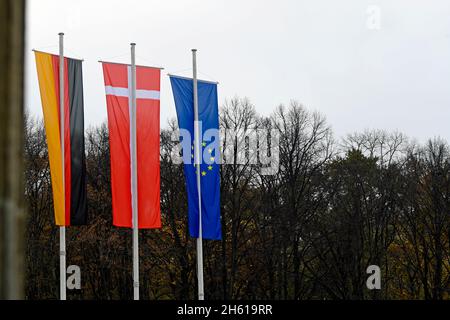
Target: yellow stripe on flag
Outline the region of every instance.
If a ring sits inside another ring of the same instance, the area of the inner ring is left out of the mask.
[[[47,141],[50,166],[53,195],[55,221],[58,226],[65,226],[64,201],[62,171],[60,138],[58,105],[52,60],[52,56],[46,53],[36,52],[36,61],[40,90],[44,119]]]

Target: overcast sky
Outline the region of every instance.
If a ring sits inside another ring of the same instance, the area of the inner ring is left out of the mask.
[[[191,48],[197,48],[200,78],[219,81],[219,103],[234,96],[248,97],[260,114],[269,115],[279,103],[288,104],[293,98],[309,109],[319,111],[325,115],[337,136],[366,129],[398,130],[423,142],[428,138],[438,136],[450,140],[450,1],[446,0],[342,0],[276,0],[107,0],[28,0],[26,69],[26,104],[32,114],[42,117],[36,70],[31,48],[58,53],[58,32],[65,31],[66,55],[84,59],[85,119],[87,126],[98,124],[106,119],[106,103],[104,94],[102,70],[98,60],[129,62],[129,42],[137,42],[137,63],[164,67],[161,92],[161,122],[164,127],[168,119],[176,115],[167,73],[191,75]]]

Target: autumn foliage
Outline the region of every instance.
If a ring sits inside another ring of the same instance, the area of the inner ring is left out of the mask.
[[[208,299],[450,299],[450,149],[447,143],[437,138],[420,145],[411,141],[401,134],[375,131],[353,134],[336,142],[322,114],[311,112],[294,102],[287,107],[279,106],[270,117],[261,117],[247,99],[234,98],[222,106],[220,118],[222,129],[232,129],[242,133],[251,128],[272,128],[280,134],[279,146],[280,166],[276,175],[263,175],[258,165],[230,160],[221,169],[221,196],[223,241],[204,241],[205,291]],[[89,128],[86,134],[86,149],[89,226],[67,229],[67,263],[80,265],[82,274],[82,290],[68,292],[68,299],[132,299],[132,271],[131,230],[112,227],[108,135],[107,125]],[[188,237],[186,196],[182,165],[173,163],[171,155],[176,142],[171,140],[177,125],[172,121],[161,131],[161,206],[163,226],[161,230],[140,231],[140,256],[141,298],[146,299],[196,299],[196,271],[195,240]],[[58,230],[54,223],[49,169],[43,125],[39,120],[27,119],[25,148],[26,164],[26,198],[28,202],[26,295],[28,299],[56,299],[59,291]],[[377,264],[381,269],[382,289],[369,291],[366,286],[366,267]],[[224,137],[222,143],[235,144]]]

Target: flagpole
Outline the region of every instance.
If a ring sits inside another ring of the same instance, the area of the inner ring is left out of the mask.
[[[204,300],[204,292],[203,269],[203,246],[202,242],[203,238],[202,233],[202,212],[201,189],[201,185],[200,166],[201,162],[200,143],[199,118],[198,101],[198,94],[197,71],[196,49],[192,49],[193,65],[193,88],[194,110],[195,121],[194,122],[194,136],[195,160],[197,180],[198,203],[199,223],[199,232],[197,240],[197,266],[198,288],[198,300]]]
[[[133,233],[133,276],[134,300],[139,300],[139,261],[138,222],[138,205],[137,182],[137,160],[136,125],[136,72],[135,49],[136,44],[131,42],[131,101],[130,110],[131,108],[130,130],[131,138],[130,136],[131,170],[132,215]]]
[[[59,84],[60,92],[59,90],[60,98],[60,136],[61,150],[62,172],[62,189],[63,207],[64,213],[66,209],[65,202],[65,137],[64,135],[65,131],[64,127],[65,123],[64,102],[65,102],[64,83],[64,33],[59,33]],[[60,255],[60,300],[66,300],[66,249],[65,230],[65,226],[60,226],[59,229]]]

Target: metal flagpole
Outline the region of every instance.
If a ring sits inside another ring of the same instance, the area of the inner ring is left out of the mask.
[[[193,60],[193,84],[194,114],[195,118],[194,125],[194,137],[195,159],[195,164],[197,167],[196,174],[197,172],[197,185],[198,197],[199,219],[199,232],[197,240],[197,266],[198,288],[198,300],[204,300],[204,292],[203,269],[203,246],[202,242],[203,238],[202,233],[202,212],[201,189],[201,185],[200,166],[201,162],[200,143],[199,118],[198,101],[197,65],[196,56],[197,50],[192,48]]]
[[[133,276],[134,296],[134,300],[139,300],[139,265],[138,220],[138,205],[137,182],[137,155],[136,132],[136,78],[135,43],[131,43],[131,103],[130,107],[131,111],[130,126],[130,130],[131,138],[130,136],[131,170],[132,213],[133,235]]]
[[[65,151],[64,126],[65,122],[64,103],[65,98],[64,87],[64,33],[59,33],[59,82],[60,92],[59,90],[60,98],[60,136],[61,150],[62,172],[62,185],[63,193],[62,191],[64,213],[66,209],[65,202]],[[66,251],[65,230],[65,226],[60,226],[59,230],[60,252],[60,300],[66,300]]]

